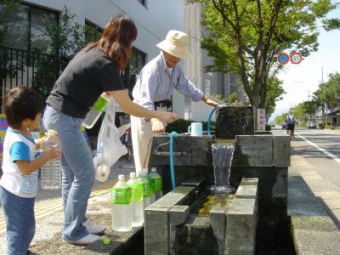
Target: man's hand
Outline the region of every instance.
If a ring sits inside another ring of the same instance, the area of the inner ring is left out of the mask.
[[[178,118],[177,114],[172,112],[156,112],[161,115],[159,116],[161,117],[157,118],[164,122],[169,123],[176,121]]]
[[[152,130],[153,132],[158,133],[164,133],[165,131],[165,126],[162,121],[158,120],[160,119],[153,118],[152,120],[151,118]]]

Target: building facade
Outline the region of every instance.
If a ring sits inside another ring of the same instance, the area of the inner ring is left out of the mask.
[[[183,30],[183,1],[181,0],[104,0],[95,1],[91,0],[64,0],[60,1],[50,0],[27,0],[25,1],[20,1],[20,7],[18,11],[11,16],[9,30],[9,39],[5,45],[5,49],[1,49],[1,58],[2,68],[6,69],[15,63],[14,74],[9,74],[1,75],[1,94],[3,95],[10,89],[20,84],[31,85],[35,83],[37,74],[42,65],[37,65],[41,57],[45,57],[47,61],[51,62],[58,58],[58,54],[55,52],[51,54],[49,46],[52,40],[46,33],[49,26],[54,23],[60,23],[63,14],[66,10],[73,17],[70,26],[77,24],[86,28],[91,27],[99,33],[112,17],[119,13],[126,14],[135,21],[138,31],[138,36],[136,40],[133,44],[133,51],[127,72],[125,72],[124,77],[125,85],[131,89],[139,72],[145,64],[159,53],[159,49],[155,45],[165,38],[168,30],[173,29]],[[61,70],[53,76],[58,76]],[[86,38],[89,42],[91,38]]]

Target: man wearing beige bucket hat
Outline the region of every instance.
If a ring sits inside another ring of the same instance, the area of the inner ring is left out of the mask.
[[[216,107],[218,104],[210,99],[190,81],[185,76],[179,63],[181,59],[185,59],[189,57],[189,39],[186,33],[175,30],[170,30],[165,39],[156,45],[161,51],[159,55],[146,64],[140,73],[132,93],[135,102],[149,109],[164,110],[169,110],[171,107],[171,101],[174,88],[180,93],[191,98],[195,102],[202,100],[208,105]],[[131,132],[136,172],[139,175],[143,168],[148,168],[150,147],[152,142],[153,133],[159,133],[164,132],[165,126],[163,122],[156,118],[147,119],[131,116]]]

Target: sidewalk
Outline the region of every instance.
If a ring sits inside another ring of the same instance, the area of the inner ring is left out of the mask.
[[[318,174],[313,165],[312,165],[301,156],[293,155],[291,158],[291,169],[300,175],[309,188],[313,194],[324,206],[327,212],[334,222],[340,230],[340,192],[337,186],[332,183],[328,181]]]
[[[141,229],[134,229],[131,231],[123,234],[115,233],[111,230],[111,198],[110,194],[111,188],[115,183],[119,174],[123,174],[128,178],[130,171],[135,171],[133,163],[125,160],[120,160],[112,168],[108,181],[104,183],[96,182],[90,196],[87,213],[87,216],[96,224],[105,226],[107,230],[100,240],[92,244],[85,247],[81,246],[72,245],[62,242],[61,233],[63,226],[63,212],[62,199],[60,194],[60,190],[51,190],[53,191],[40,190],[36,200],[35,210],[36,220],[36,233],[33,241],[30,250],[41,255],[60,254],[106,254],[118,247],[120,243],[125,242],[134,234]],[[0,254],[6,254],[6,232],[5,221],[3,215],[3,211],[0,204]],[[112,244],[108,245],[104,245],[102,239],[106,237],[110,238]]]

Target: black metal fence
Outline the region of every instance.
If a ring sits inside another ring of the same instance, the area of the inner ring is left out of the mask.
[[[59,74],[60,66],[58,57],[59,56],[27,51],[3,47],[0,50],[0,84],[1,88],[0,92],[1,108],[2,110],[2,99],[6,92],[19,85],[23,85],[32,86],[40,95],[42,100],[45,100],[52,88]]]

